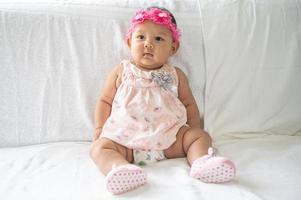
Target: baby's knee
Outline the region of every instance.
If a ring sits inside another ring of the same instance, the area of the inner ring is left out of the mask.
[[[184,135],[183,140],[184,140],[183,142],[185,145],[186,143],[188,147],[189,146],[193,143],[198,140],[205,140],[209,142],[210,144],[211,142],[211,138],[209,134],[202,129],[200,128],[192,128],[188,129]]]
[[[188,131],[186,131],[185,135],[188,135],[193,138],[199,138],[203,137],[206,138],[210,137],[208,133],[202,129],[200,128],[189,128]]]
[[[113,142],[105,138],[101,138],[93,142],[90,148],[90,152],[89,153],[91,158],[94,159],[99,157],[104,149],[113,149],[115,148]]]
[[[212,141],[211,137],[208,132],[207,132],[202,129],[201,130],[200,134],[201,132],[200,137],[201,137],[205,139],[211,143]]]

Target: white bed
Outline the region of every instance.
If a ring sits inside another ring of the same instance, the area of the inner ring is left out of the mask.
[[[13,148],[4,148],[0,150],[1,174],[0,188],[1,200],[35,199],[54,200],[60,199],[65,200],[70,199],[74,200],[87,199],[91,200],[104,199],[161,199],[220,200],[224,199],[241,200],[263,200],[268,199],[275,200],[300,199],[301,156],[300,139],[296,140],[295,136],[264,136],[260,138],[234,139],[223,141],[216,145],[221,153],[225,154],[235,161],[237,168],[237,176],[233,182],[225,184],[206,184],[189,177],[188,173],[189,169],[185,159],[176,159],[164,161],[144,167],[149,177],[149,183],[145,186],[120,196],[114,196],[106,191],[102,175],[88,156],[89,142],[67,142],[37,145]]]
[[[162,199],[217,200],[221,199],[242,200],[301,200],[301,94],[299,89],[301,82],[301,0],[205,0],[175,1],[161,0],[156,1],[120,0],[116,1],[52,0],[46,2],[41,0],[11,1],[0,0],[0,200],[29,200],[40,199],[58,200],[141,199]],[[159,162],[145,167],[149,180],[148,184],[138,189],[122,195],[114,196],[107,192],[104,185],[104,177],[98,170],[88,155],[93,129],[93,111],[98,92],[106,74],[121,60],[130,56],[127,48],[121,39],[126,31],[128,20],[137,9],[152,5],[164,6],[173,12],[182,31],[181,49],[171,62],[183,69],[187,75],[205,121],[205,128],[212,136],[219,154],[228,156],[236,163],[237,175],[234,181],[226,184],[206,184],[188,177],[189,167],[185,159],[173,159]]]

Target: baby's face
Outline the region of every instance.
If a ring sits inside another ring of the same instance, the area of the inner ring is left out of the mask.
[[[145,22],[136,26],[132,34],[131,38],[127,41],[129,46],[131,50],[131,54],[134,62],[139,67],[146,70],[150,70],[155,69],[160,67],[168,61],[168,58],[176,52],[178,48],[178,43],[174,42],[173,40],[171,31],[165,27],[154,23],[150,21],[145,21]]]

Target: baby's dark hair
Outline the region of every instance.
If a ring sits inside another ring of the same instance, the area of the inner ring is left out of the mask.
[[[167,9],[163,7],[153,6],[149,7],[145,10],[151,10],[149,9],[156,8],[162,10],[169,13],[171,17],[171,21],[177,28],[177,25],[174,15]]]

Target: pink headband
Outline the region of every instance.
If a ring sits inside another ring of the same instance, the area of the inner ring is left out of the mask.
[[[133,31],[136,26],[142,23],[147,20],[151,21],[156,24],[158,24],[164,26],[169,29],[172,33],[172,36],[174,40],[178,42],[181,35],[180,31],[172,21],[172,17],[171,16],[168,12],[158,8],[152,8],[145,10],[145,9],[138,11],[133,18],[132,17],[130,28],[128,29],[127,36],[126,34],[127,39],[130,38]]]

